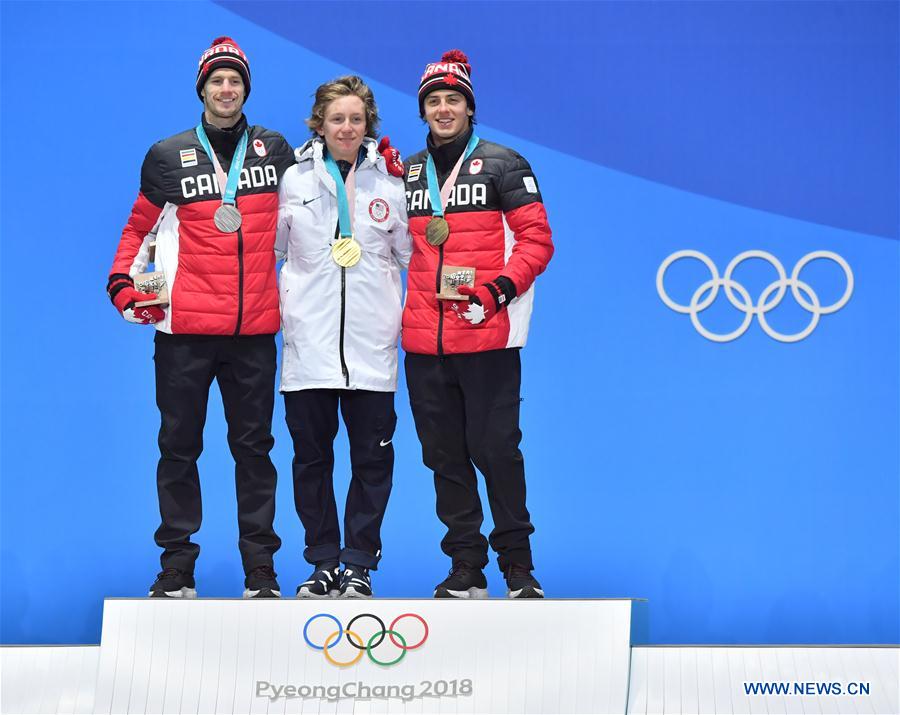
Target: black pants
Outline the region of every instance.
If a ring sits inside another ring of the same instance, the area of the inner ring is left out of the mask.
[[[228,428],[227,439],[234,459],[239,531],[239,546],[245,571],[260,565],[271,565],[281,542],[273,527],[275,508],[276,472],[268,455],[274,444],[271,429],[275,388],[276,352],[274,336],[203,336],[173,335],[157,332],[155,342],[156,397],[161,416],[159,437],[160,459],[157,472],[158,497],[162,522],[155,535],[156,543],[164,549],[161,559],[162,567],[192,572],[200,547],[189,538],[200,529],[202,515],[200,486],[197,463],[202,450],[209,390],[213,379],[218,381]]]
[[[512,562],[532,567],[529,537],[534,531],[527,508],[523,457],[520,451],[519,413],[521,370],[519,349],[507,349],[478,353],[437,356],[406,354],[405,366],[411,406],[423,452],[424,464],[434,471],[437,514],[448,530],[441,543],[442,550],[456,562],[465,561],[482,568],[487,564],[487,541],[480,530],[483,519],[482,505],[478,494],[475,467],[484,475],[489,502],[495,526],[490,535],[490,545],[498,554],[498,564],[503,572]]]
[[[393,392],[328,389],[310,389],[284,393],[287,423],[294,445],[293,474],[295,506],[305,530],[304,558],[311,564],[338,561],[376,570],[381,555],[381,527],[392,486],[394,455],[392,440],[396,422]],[[341,550],[341,537],[333,486],[334,451],[333,442],[337,433],[339,407],[349,438],[352,475],[344,512],[344,548]]]

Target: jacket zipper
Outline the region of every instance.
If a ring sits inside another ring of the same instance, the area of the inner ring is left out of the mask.
[[[444,354],[442,340],[443,316],[443,307],[441,299],[437,299],[438,315],[437,348],[437,353],[440,359],[443,360]],[[436,277],[436,294],[441,293],[441,277],[444,258],[444,248],[442,243],[439,247],[439,258]]]
[[[341,267],[341,304],[340,321],[339,344],[339,354],[342,374],[344,378],[346,387],[349,388],[350,384],[349,375],[349,371],[345,361],[344,346],[345,327],[346,305],[346,268]],[[335,240],[339,239],[339,232],[340,228],[338,223],[335,232]]]
[[[239,280],[238,291],[238,303],[237,320],[234,335],[239,336],[242,323],[242,319],[244,295],[244,267],[243,244],[243,237],[242,230],[240,227],[237,232],[238,236],[238,243],[237,247],[238,253]]]

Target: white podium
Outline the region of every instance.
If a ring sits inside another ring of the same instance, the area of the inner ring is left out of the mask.
[[[394,600],[354,601],[251,601],[227,600],[169,601],[141,600],[105,600],[102,646],[0,646],[0,713],[14,715],[121,713],[603,713],[642,715],[783,713],[896,714],[900,711],[900,647],[892,646],[646,646],[646,602],[625,600],[474,601]],[[747,692],[748,685],[787,687],[787,692]]]
[[[522,600],[443,601],[435,600],[296,600],[248,601],[225,599],[177,600],[111,599],[105,600],[94,713],[625,713],[627,706],[633,614],[632,600]]]

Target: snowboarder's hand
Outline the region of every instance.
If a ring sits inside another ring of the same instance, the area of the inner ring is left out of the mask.
[[[396,177],[403,177],[404,171],[404,165],[399,150],[390,145],[390,140],[388,136],[384,136],[379,143],[377,150],[385,160],[387,170],[392,175]]]
[[[506,299],[505,294],[493,283],[488,283],[474,288],[463,285],[458,288],[459,294],[468,297],[468,309],[461,315],[473,325],[488,321],[499,309]]]
[[[165,316],[164,310],[158,305],[135,307],[135,303],[157,299],[157,295],[153,293],[142,293],[129,286],[123,286],[117,290],[112,299],[115,306],[127,321],[139,324],[152,324],[162,321]]]

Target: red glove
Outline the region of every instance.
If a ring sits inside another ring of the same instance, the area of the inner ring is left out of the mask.
[[[140,324],[152,324],[162,321],[165,316],[164,310],[157,305],[135,308],[134,303],[157,299],[157,295],[153,293],[142,293],[129,286],[125,285],[118,288],[112,296],[113,304],[127,321]]]
[[[390,140],[388,136],[384,136],[379,143],[377,150],[381,154],[385,161],[388,172],[395,177],[402,177],[404,174],[404,165],[399,151],[390,145]]]
[[[468,297],[469,307],[462,316],[474,326],[487,321],[499,310],[499,306],[505,303],[506,297],[494,284],[484,284],[475,288],[463,285],[458,288],[458,293]]]

